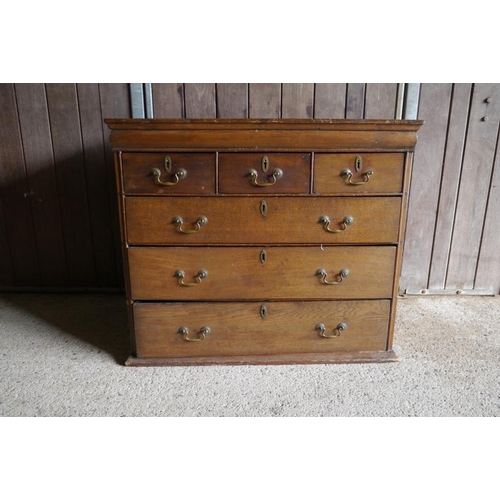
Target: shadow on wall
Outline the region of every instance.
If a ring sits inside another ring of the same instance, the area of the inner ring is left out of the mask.
[[[130,353],[129,336],[125,296],[121,294],[40,294],[10,293],[0,295],[0,304],[4,304],[8,307],[16,310],[16,314],[20,314],[37,318],[32,320],[47,323],[54,326],[51,330],[62,335],[70,335],[78,339],[110,354],[122,366]]]

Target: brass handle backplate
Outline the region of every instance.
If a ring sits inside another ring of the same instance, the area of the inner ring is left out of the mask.
[[[198,273],[192,278],[196,281],[185,283],[184,281],[185,275],[185,271],[183,270],[176,270],[174,274],[174,277],[178,279],[180,285],[190,287],[199,285],[204,278],[205,280],[208,276],[208,271],[202,269],[202,270],[198,271]]]
[[[199,232],[202,226],[208,224],[208,218],[205,216],[201,216],[196,219],[195,224],[195,229],[183,229],[182,226],[184,222],[182,216],[175,216],[172,220],[172,224],[175,225],[178,232],[186,234],[190,234]]]
[[[187,175],[187,171],[181,167],[174,173],[171,172],[172,163],[171,158],[167,155],[164,160],[164,168],[166,172],[173,175],[174,181],[161,181],[160,176],[161,178],[161,172],[159,168],[153,168],[151,171],[156,183],[163,186],[172,186],[177,184],[180,180],[184,179]]]
[[[256,169],[251,169],[247,171],[246,176],[250,178],[252,185],[259,187],[267,187],[272,186],[283,176],[283,172],[280,168],[275,168],[272,172],[270,176],[268,175],[265,182],[258,182],[258,173]],[[267,175],[269,168],[269,164],[270,162],[268,156],[262,156],[261,167],[263,173]],[[269,181],[270,178],[273,181]],[[261,214],[264,216],[266,214]]]
[[[259,187],[267,187],[272,186],[276,184],[277,180],[283,177],[283,171],[276,167],[268,178],[272,178],[272,181],[270,183],[268,180],[265,182],[258,182],[257,177],[258,179],[258,173],[256,169],[251,169],[247,172],[246,176],[250,178],[252,185]]]
[[[370,170],[360,175],[364,176],[364,181],[352,181],[353,173],[350,169],[343,169],[340,173],[340,177],[344,180],[346,184],[351,185],[364,185],[370,180],[370,176],[375,173],[371,170]],[[359,173],[362,167],[362,158],[358,155],[355,159],[355,172]]]
[[[341,283],[349,274],[349,270],[344,268],[340,270],[339,275],[338,274],[339,278],[338,281],[328,281],[327,278],[328,272],[324,269],[317,269],[316,273],[316,276],[320,277],[320,278],[322,282],[323,283],[327,285],[337,285]]]
[[[319,221],[323,226],[325,230],[326,231],[332,233],[338,233],[344,231],[347,227],[348,226],[353,224],[354,220],[355,219],[351,216],[345,216],[340,224],[340,229],[331,229],[329,226],[331,222],[330,218],[328,216],[324,215],[320,217]]]
[[[201,341],[205,340],[206,335],[208,335],[211,331],[210,327],[206,326],[201,328],[199,332],[197,332],[195,337],[189,337],[189,331],[188,327],[180,327],[177,333],[182,334],[185,341],[194,342]]]
[[[347,324],[343,322],[342,322],[337,325],[332,334],[326,334],[326,328],[325,324],[321,323],[318,323],[315,327],[316,330],[321,337],[328,338],[335,338],[340,336],[342,332],[346,330],[347,328]]]

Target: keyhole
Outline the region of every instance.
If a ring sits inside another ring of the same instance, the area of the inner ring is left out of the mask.
[[[260,212],[263,217],[266,217],[267,211],[267,204],[265,200],[262,200],[260,204]]]
[[[265,305],[262,305],[260,308],[260,315],[263,320],[266,317],[267,313],[267,309]]]
[[[359,156],[357,156],[355,160],[355,169],[358,173],[361,170],[362,166],[362,158]]]
[[[260,260],[262,264],[265,264],[267,259],[267,255],[265,250],[262,250],[260,253]]]
[[[262,159],[262,169],[265,174],[268,171],[269,161],[268,157],[266,156],[265,155]]]

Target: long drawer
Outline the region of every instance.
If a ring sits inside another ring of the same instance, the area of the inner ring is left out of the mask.
[[[128,249],[128,257],[132,300],[204,300],[319,299],[389,298],[392,294],[396,250],[395,246],[370,247],[366,246],[348,246],[338,247],[317,246],[313,247],[207,247],[200,248],[186,247],[134,247]]]
[[[257,198],[195,197],[158,198],[146,197],[130,197],[125,200],[128,245],[168,245],[227,244],[258,244],[263,243],[304,244],[397,243],[398,234],[401,198],[397,197],[338,197],[334,198],[268,197]]]
[[[390,304],[388,300],[370,301],[312,302],[275,302],[213,303],[209,305],[201,303],[135,303],[133,308],[138,357],[180,357],[314,353],[323,353],[343,351],[382,351],[386,349]]]

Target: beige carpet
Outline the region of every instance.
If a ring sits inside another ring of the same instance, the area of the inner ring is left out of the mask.
[[[0,301],[0,415],[7,416],[403,416],[500,416],[500,299],[483,297],[414,297],[400,299],[394,346],[400,358],[400,363],[350,365],[235,366],[129,368],[122,365],[127,355],[127,331],[124,298],[119,295],[2,294]]]

